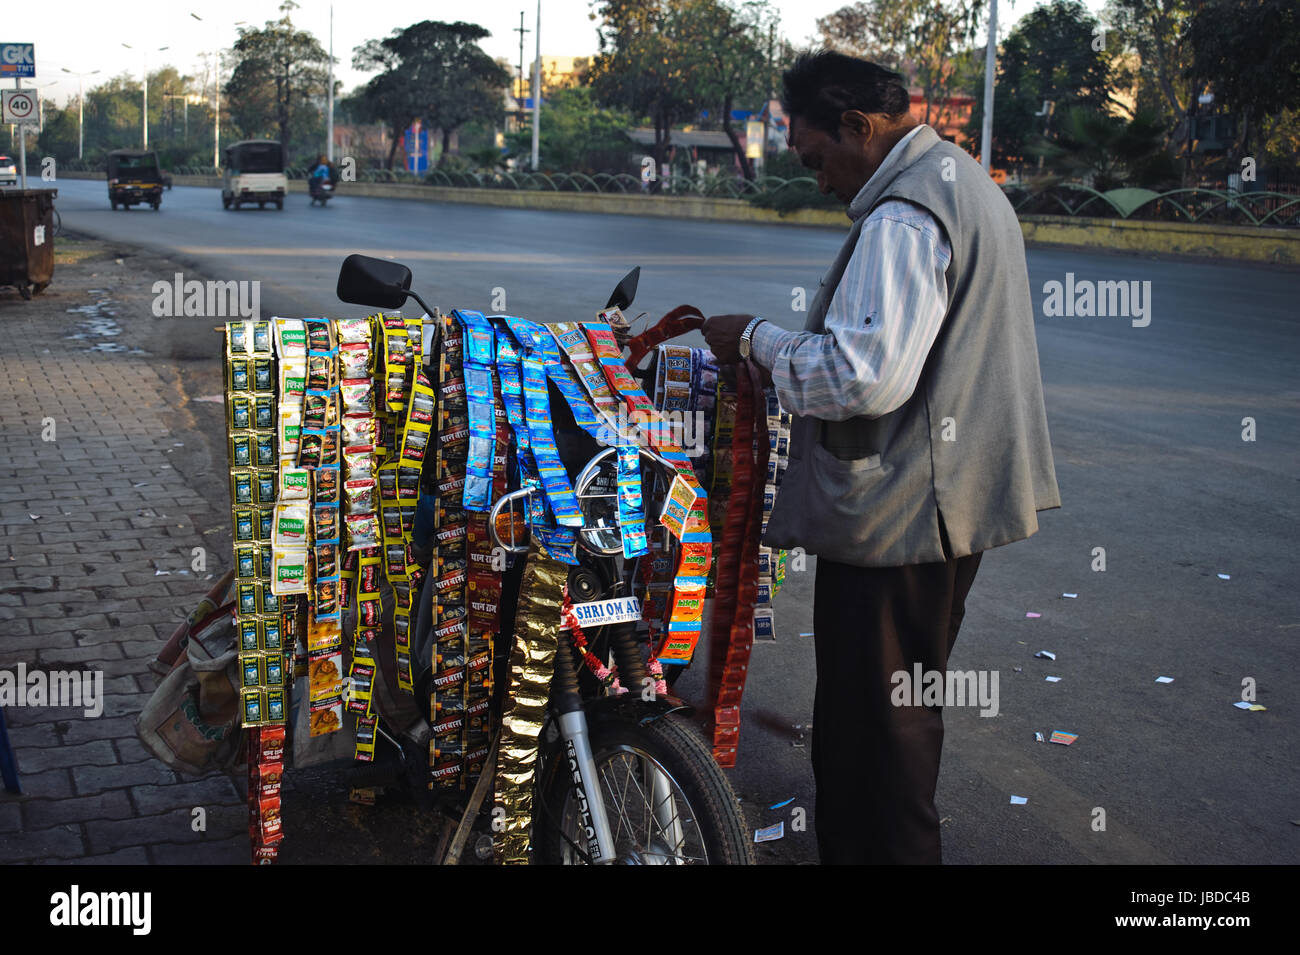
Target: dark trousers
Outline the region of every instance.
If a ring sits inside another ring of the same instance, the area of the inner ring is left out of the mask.
[[[964,615],[965,601],[977,571],[981,554],[939,562],[888,568],[862,568],[819,559],[816,572],[814,618],[817,678],[812,739],[812,759],[816,783],[815,827],[822,864],[940,864],[941,858],[939,819],[934,803],[944,730],[941,707],[891,705],[891,675],[900,670],[911,674],[917,661],[925,671],[944,671]]]

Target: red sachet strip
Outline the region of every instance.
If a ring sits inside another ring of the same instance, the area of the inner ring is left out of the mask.
[[[760,376],[756,366],[746,359],[738,367],[737,386],[738,396],[736,430],[733,443],[735,473],[737,477],[728,514],[729,524],[734,509],[744,516],[737,557],[739,568],[737,575],[735,595],[715,711],[714,759],[725,769],[735,765],[739,732],[739,706],[746,678],[753,637],[753,614],[757,599],[759,537],[761,533],[763,494],[770,448],[766,419],[766,405]],[[743,497],[737,498],[736,488],[742,489]]]
[[[680,305],[666,314],[656,323],[631,340],[628,344],[630,354],[626,363],[630,367],[636,367],[648,352],[662,342],[694,330],[702,328],[705,319],[699,309],[689,305]]]

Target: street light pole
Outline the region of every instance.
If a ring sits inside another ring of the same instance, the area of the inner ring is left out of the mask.
[[[982,120],[981,151],[981,163],[986,172],[991,172],[992,134],[992,124],[994,104],[994,75],[996,63],[997,23],[997,0],[991,0],[986,55],[986,67],[984,85],[984,110]]]
[[[327,97],[328,101],[327,136],[327,160],[332,165],[334,157],[334,100],[333,77],[333,8],[331,4],[330,9],[329,47],[329,65]]]
[[[519,32],[519,57],[518,80],[515,87],[515,95],[517,108],[516,113],[517,129],[522,127],[524,116],[522,102],[525,97],[524,62],[524,54],[525,34],[530,31],[524,28],[525,12],[520,10],[520,27],[513,32]]]
[[[535,33],[536,45],[536,55],[534,71],[531,163],[533,172],[539,169],[539,130],[541,95],[541,63],[540,40],[540,22],[541,0],[537,2],[537,17]]]
[[[143,66],[143,101],[142,132],[143,150],[148,151],[148,85],[147,62],[147,49],[142,52]],[[170,46],[157,47],[158,53],[167,50]],[[122,43],[121,45],[128,49],[134,49],[130,44]]]
[[[82,73],[61,68],[63,72],[78,76],[79,84],[79,136],[78,159],[83,159],[84,134],[84,103],[83,80],[84,75],[97,75],[101,70],[92,71],[88,73]]]
[[[215,53],[216,61],[214,80],[215,105],[214,114],[214,139],[213,168],[220,168],[220,91],[221,69],[221,52],[219,48]],[[233,25],[237,28],[247,25],[246,21],[235,21]],[[201,16],[191,12],[190,16],[197,21],[204,22]],[[332,44],[332,26],[331,28],[331,46]]]

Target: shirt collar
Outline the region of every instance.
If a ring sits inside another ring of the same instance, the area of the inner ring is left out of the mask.
[[[855,210],[859,200],[871,189],[873,184],[894,165],[898,162],[907,145],[922,130],[930,127],[923,123],[916,126],[897,142],[884,159],[881,164],[864,185],[849,206],[848,214],[850,218],[855,220],[867,212],[865,208]]]

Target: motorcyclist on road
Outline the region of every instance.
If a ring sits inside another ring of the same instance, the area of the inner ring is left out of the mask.
[[[333,168],[326,156],[320,155],[316,164],[309,173],[309,191],[312,197],[316,198],[320,196],[322,184],[334,185],[335,177]]]

